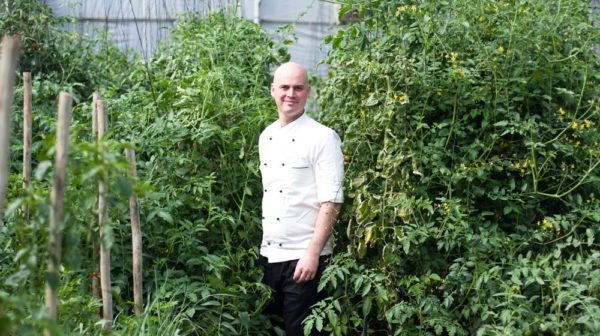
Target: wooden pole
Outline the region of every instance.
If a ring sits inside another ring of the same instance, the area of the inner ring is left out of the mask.
[[[141,316],[143,311],[142,277],[142,240],[139,216],[138,201],[137,196],[133,192],[129,199],[130,215],[131,220],[132,240],[133,280],[134,302],[134,311],[137,316]],[[128,176],[134,179],[137,175],[136,168],[135,151],[132,149],[126,149],[125,152],[127,159],[130,165],[130,169],[128,172]]]
[[[24,96],[23,103],[23,189],[27,189],[29,187],[31,179],[31,174],[32,130],[32,81],[31,72],[23,72],[23,98]],[[25,219],[29,220],[29,208],[26,203],[23,207],[23,214]]]
[[[92,97],[93,98],[92,105],[92,133],[93,139],[97,139],[97,126],[98,122],[97,109],[97,102],[100,98],[100,94],[99,91],[94,91]]]
[[[61,92],[59,96],[58,116],[57,121],[56,152],[53,183],[53,187],[51,193],[52,210],[50,220],[50,232],[48,240],[49,247],[48,260],[48,274],[46,282],[45,291],[46,305],[50,318],[56,321],[57,317],[57,292],[59,281],[59,267],[61,260],[61,238],[60,225],[62,220],[65,189],[65,183],[68,157],[69,127],[72,104],[72,99],[69,94],[65,92]]]
[[[10,140],[11,122],[11,112],[14,95],[14,88],[15,72],[17,64],[20,40],[17,36],[4,36],[2,43],[0,66],[0,223],[3,223],[3,218],[5,191],[8,180]]]
[[[113,314],[112,305],[112,299],[110,275],[110,247],[106,246],[104,236],[108,230],[106,201],[107,189],[106,182],[101,178],[99,182],[98,210],[99,216],[100,240],[100,274],[101,290],[103,306],[103,318],[104,322],[102,328],[106,331],[110,331],[112,327]],[[97,104],[98,128],[98,141],[104,136],[106,121],[106,102],[102,100],[98,100]]]
[[[97,259],[98,261],[98,251],[99,251],[96,240],[93,240],[92,247],[92,253],[93,267],[94,271],[92,275],[92,296],[95,298],[100,298],[99,286],[98,282],[98,278],[97,274],[99,274]],[[97,128],[98,120],[97,107],[97,103],[100,98],[100,93],[96,89],[92,96],[92,135],[93,139],[98,139]],[[98,314],[101,315],[101,312]]]

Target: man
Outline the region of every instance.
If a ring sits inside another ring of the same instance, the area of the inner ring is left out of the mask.
[[[303,335],[302,322],[309,312],[312,305],[321,299],[317,289],[318,283],[332,250],[330,236],[342,203],[343,157],[340,138],[334,131],[317,122],[305,114],[305,105],[310,93],[307,71],[297,63],[290,62],[282,65],[275,70],[271,93],[277,106],[278,119],[261,133],[259,141],[260,167],[263,183],[262,221],[263,235],[260,252],[262,265],[265,273],[264,280],[273,290],[274,297],[265,313],[281,316],[287,336]]]

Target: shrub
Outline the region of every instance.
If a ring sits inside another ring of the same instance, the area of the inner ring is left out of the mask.
[[[261,334],[268,323],[261,313],[261,307],[269,297],[268,290],[259,282],[261,273],[256,263],[261,231],[258,214],[260,202],[257,143],[260,130],[276,118],[268,92],[271,68],[289,58],[285,49],[280,49],[257,24],[219,12],[203,18],[196,15],[187,15],[181,18],[172,34],[172,42],[165,46],[147,63],[141,62],[133,67],[129,80],[133,89],[126,93],[107,91],[114,116],[112,129],[116,137],[129,140],[136,147],[140,180],[150,187],[141,201],[141,211],[145,237],[144,250],[150,257],[145,265],[149,269],[168,270],[177,277],[177,282],[170,281],[164,286],[185,287],[187,291],[177,291],[169,300],[187,303],[186,316],[194,321],[192,330],[210,335]],[[128,273],[129,263],[122,263],[123,272]],[[124,247],[128,235],[124,229]]]
[[[165,45],[149,60],[125,56],[95,39],[74,44],[76,36],[61,32],[56,25],[64,21],[52,17],[48,7],[36,1],[19,1],[11,4],[10,11],[0,13],[7,18],[2,29],[19,32],[26,43],[22,64],[31,67],[34,78],[34,177],[31,188],[22,191],[20,173],[20,134],[14,132],[6,225],[0,227],[0,334],[38,335],[47,327],[55,333],[92,334],[100,332],[98,326],[100,301],[90,296],[91,273],[96,272],[98,237],[95,209],[97,180],[103,178],[109,182],[109,229],[103,242],[112,249],[111,275],[115,314],[114,334],[163,333],[224,335],[263,335],[269,322],[260,312],[270,292],[259,280],[261,273],[256,265],[260,227],[257,213],[260,205],[257,141],[261,128],[276,118],[268,92],[271,68],[289,58],[258,25],[220,12],[202,18],[194,14],[182,17],[174,31],[172,43]],[[45,243],[49,213],[49,190],[52,168],[55,101],[58,90],[69,90],[75,97],[72,125],[64,229],[64,259],[60,285],[59,320],[56,324],[48,319],[43,306]],[[139,195],[144,246],[144,296],[150,298],[142,318],[132,317],[130,228],[126,200],[133,190]],[[106,139],[97,143],[90,139],[91,112],[89,95],[99,87],[108,103],[109,131]],[[136,147],[139,180],[131,181],[124,177],[127,165],[121,153],[125,147]],[[21,129],[19,114],[22,88],[18,88],[15,103],[15,129]],[[22,204],[30,205],[31,217],[24,221],[20,208]],[[39,55],[36,48],[29,50],[32,41],[43,45]]]
[[[339,229],[347,233],[336,246],[345,253],[337,256],[321,285],[329,287],[335,295],[319,306],[307,323],[332,331],[336,335],[357,333],[367,321],[370,334],[478,334],[594,334],[600,331],[597,276],[600,211],[599,92],[600,62],[592,48],[600,39],[586,1],[422,1],[348,1],[339,14],[354,13],[359,19],[326,40],[333,45],[328,60],[332,70],[320,95],[323,122],[336,128],[342,137],[347,155],[347,200]]]

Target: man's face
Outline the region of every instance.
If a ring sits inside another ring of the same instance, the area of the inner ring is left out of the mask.
[[[306,73],[303,69],[292,64],[288,64],[280,67],[275,73],[273,82],[271,88],[271,94],[275,101],[277,106],[279,117],[283,123],[288,123],[293,121],[302,115],[310,90]]]

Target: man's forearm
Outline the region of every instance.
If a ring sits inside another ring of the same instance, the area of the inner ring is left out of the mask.
[[[307,250],[307,254],[314,256],[319,256],[321,253],[331,234],[342,205],[341,203],[325,202],[322,203],[316,220],[314,233]]]

